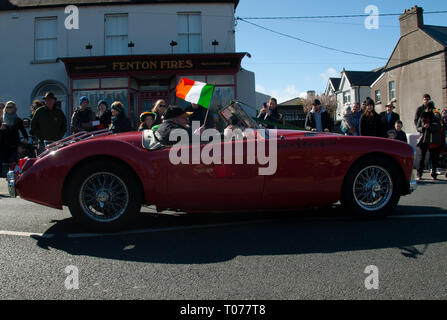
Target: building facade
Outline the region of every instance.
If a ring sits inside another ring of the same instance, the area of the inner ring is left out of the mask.
[[[0,2],[0,38],[3,44],[1,52],[0,101],[14,100],[19,108],[19,116],[28,118],[30,102],[35,99],[41,99],[46,91],[53,91],[57,96],[59,105],[69,119],[79,103],[79,97],[86,95],[94,111],[99,100],[106,100],[109,104],[116,100],[123,102],[127,114],[135,127],[140,112],[149,110],[157,99],[163,98],[170,104],[185,104],[175,97],[175,87],[182,76],[216,85],[212,106],[214,110],[229,103],[232,99],[239,99],[252,106],[256,104],[254,74],[241,68],[241,62],[246,54],[235,52],[235,11],[239,0],[198,0],[192,1],[130,0],[125,2],[109,0],[85,1],[55,0],[46,3],[36,0],[6,0]]]
[[[343,116],[343,112],[346,107],[351,105],[356,102],[360,103],[370,96],[370,85],[381,75],[381,69],[369,71],[348,71],[343,69],[339,83],[339,86],[335,93],[337,102],[336,120],[341,120]]]
[[[384,109],[385,104],[395,99],[396,110],[404,124],[404,130],[408,133],[417,133],[413,121],[417,107],[422,104],[422,98],[425,93],[429,94],[437,107],[447,107],[447,27],[423,25],[423,9],[416,6],[402,13],[399,19],[401,36],[379,79],[371,85],[371,96],[380,96],[379,108]]]

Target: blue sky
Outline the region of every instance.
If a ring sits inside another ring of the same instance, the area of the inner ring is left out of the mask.
[[[340,53],[310,45],[263,30],[239,20],[236,27],[236,51],[241,52],[249,52],[252,58],[245,57],[242,64],[243,68],[255,72],[257,91],[277,97],[280,102],[299,96],[309,90],[314,90],[318,93],[325,91],[328,77],[339,76],[341,70],[371,70],[385,65],[386,60],[362,57]],[[365,17],[351,18],[297,20],[249,20],[255,23],[274,30],[326,46],[373,56],[389,58],[400,36],[398,16],[380,16],[378,30],[365,28]],[[380,14],[401,13],[415,5],[423,8],[425,12],[447,10],[447,0],[396,0],[392,1],[378,0],[363,0],[341,1],[317,0],[308,1],[294,0],[240,0],[236,13],[237,17],[293,16],[349,15],[365,14],[365,8],[370,5],[376,6]],[[447,13],[424,15],[424,24],[447,26]]]

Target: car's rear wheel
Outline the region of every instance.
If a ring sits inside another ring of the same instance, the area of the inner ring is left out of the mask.
[[[74,219],[90,229],[97,231],[116,231],[125,227],[131,223],[139,212],[141,208],[141,190],[139,190],[138,184],[135,180],[133,172],[124,165],[111,161],[101,162],[97,161],[81,167],[72,175],[68,187],[68,206]]]
[[[395,165],[390,161],[379,156],[374,156],[363,159],[353,165],[346,176],[343,186],[341,202],[345,210],[357,217],[370,219],[375,218],[381,218],[391,213],[395,208],[400,198],[400,181],[398,171]]]

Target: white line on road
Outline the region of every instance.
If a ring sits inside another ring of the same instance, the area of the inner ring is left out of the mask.
[[[153,229],[145,229],[133,230],[115,233],[84,233],[66,234],[66,238],[81,238],[115,236],[138,234],[152,233],[174,231],[198,229],[207,228],[222,227],[251,224],[258,224],[270,222],[278,222],[278,219],[270,219],[268,220],[248,221],[219,224],[211,224],[197,225],[173,227],[169,227]],[[54,234],[35,233],[15,231],[0,230],[0,235],[4,235],[24,237],[30,237],[35,236],[45,238],[51,238],[55,236]],[[447,218],[447,214],[415,214],[411,215],[400,215],[388,216],[389,219],[400,219],[423,218]]]

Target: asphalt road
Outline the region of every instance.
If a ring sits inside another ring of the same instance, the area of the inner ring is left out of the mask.
[[[72,222],[68,210],[54,210],[16,198],[12,199],[6,196],[5,180],[0,180],[0,299],[273,299],[447,299],[447,180],[443,176],[440,181],[423,181],[413,195],[402,197],[394,216],[378,221],[356,221],[346,216],[338,205],[322,210],[289,213],[277,212],[246,214],[211,214],[189,215],[168,212],[156,216],[151,208],[147,208],[133,229],[114,235],[88,234]],[[364,281],[371,275],[364,270],[369,266],[376,266],[378,283],[378,289],[367,289]]]

